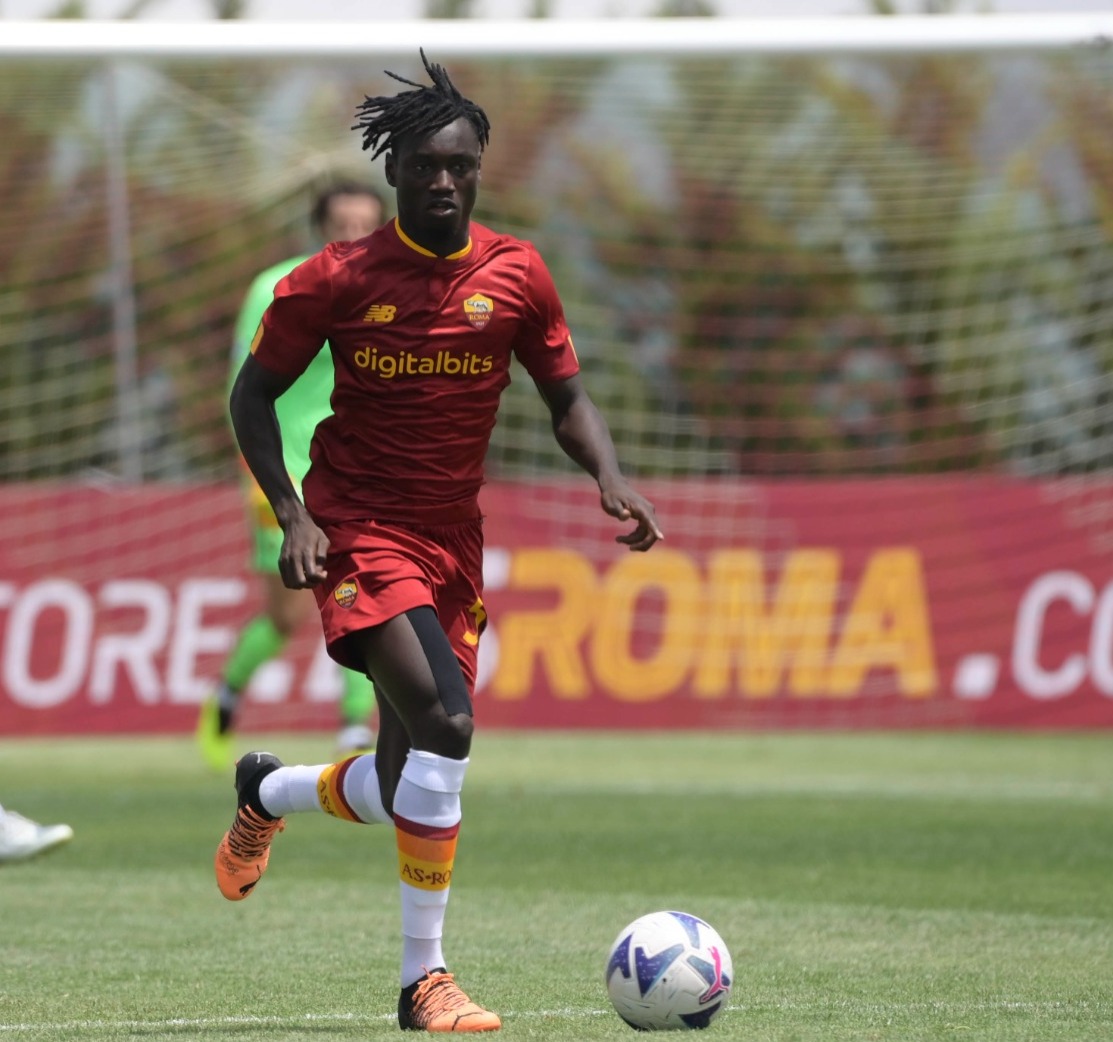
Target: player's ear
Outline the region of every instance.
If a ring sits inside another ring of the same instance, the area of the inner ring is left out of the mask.
[[[385,155],[384,162],[384,171],[387,184],[392,188],[396,188],[395,171],[395,158],[392,152]]]

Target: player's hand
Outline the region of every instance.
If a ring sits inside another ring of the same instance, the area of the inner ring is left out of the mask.
[[[330,543],[324,533],[306,514],[294,520],[287,526],[279,559],[279,568],[285,587],[293,589],[308,588],[319,584],[326,578],[325,561]]]
[[[602,488],[601,493],[601,503],[605,512],[623,521],[631,519],[637,520],[637,527],[632,531],[616,537],[616,542],[626,545],[630,550],[643,552],[648,550],[659,540],[663,539],[664,535],[658,524],[653,505],[624,481],[614,487]]]

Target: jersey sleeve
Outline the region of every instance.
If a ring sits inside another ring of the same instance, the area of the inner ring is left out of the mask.
[[[579,372],[579,364],[566,322],[563,308],[550,272],[536,249],[530,247],[530,261],[524,285],[523,326],[515,341],[514,350],[516,356],[533,379],[544,382],[564,380]]]
[[[249,348],[259,364],[276,373],[296,378],[302,374],[327,340],[332,305],[333,287],[331,256],[327,250],[311,257],[296,267],[275,285],[273,300],[264,313]]]

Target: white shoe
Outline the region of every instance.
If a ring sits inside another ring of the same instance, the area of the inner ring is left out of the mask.
[[[368,727],[364,725],[348,725],[341,729],[336,740],[337,752],[342,755],[348,755],[373,751],[375,740],[374,732]]]
[[[0,809],[0,862],[21,860],[29,858],[71,840],[74,832],[70,826],[62,824],[43,826],[15,812]]]

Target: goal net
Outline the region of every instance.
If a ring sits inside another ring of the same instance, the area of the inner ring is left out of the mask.
[[[624,466],[655,496],[667,533],[665,552],[594,588],[610,616],[576,637],[580,667],[620,711],[653,710],[679,689],[697,710],[691,720],[770,724],[962,722],[1011,682],[1019,722],[1109,683],[1110,664],[1089,638],[1113,530],[1107,468],[1113,453],[1113,53],[1100,42],[1102,19],[981,19],[844,19],[793,23],[681,20],[632,43],[642,23],[604,27],[479,23],[401,27],[387,46],[371,27],[219,26],[145,26],[136,38],[97,26],[5,27],[0,75],[0,525],[0,704],[24,729],[52,728],[74,705],[164,707],[179,727],[212,684],[235,625],[259,605],[247,561],[237,459],[225,413],[231,328],[246,285],[260,269],[308,248],[308,193],[337,175],[383,179],[347,128],[362,96],[396,91],[383,69],[421,80],[417,42],[489,113],[493,129],[475,218],[538,243],[561,291],[588,387],[609,422]],[[619,552],[591,487],[558,452],[535,389],[520,369],[504,398],[487,465],[493,485],[513,489],[512,518],[492,522],[491,597],[523,581],[514,526],[605,573]],[[254,690],[250,721],[260,727],[327,722],[338,689],[311,633]],[[554,704],[547,723],[578,723],[587,694],[557,678],[540,644],[500,682],[503,702],[518,706],[540,684]],[[1081,592],[1047,599],[1031,670],[1048,690],[1024,694],[1016,642],[1028,582],[1063,571],[1077,575]],[[1088,656],[1073,688],[1059,664]],[[519,629],[498,633],[504,656]]]

